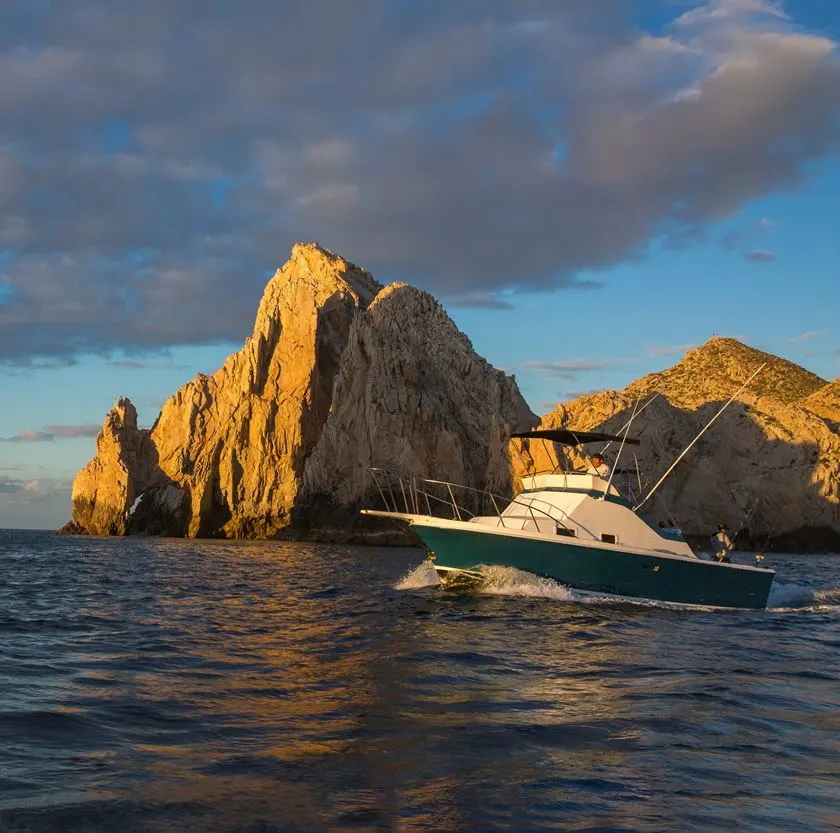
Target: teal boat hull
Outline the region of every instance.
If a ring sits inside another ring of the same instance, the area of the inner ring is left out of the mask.
[[[474,570],[480,565],[513,567],[540,576],[547,577],[575,589],[632,598],[705,606],[765,609],[774,575],[772,570],[722,564],[696,559],[626,551],[618,548],[581,546],[564,539],[544,539],[495,533],[469,524],[457,526],[412,523],[412,527],[434,555],[436,565],[457,569]]]

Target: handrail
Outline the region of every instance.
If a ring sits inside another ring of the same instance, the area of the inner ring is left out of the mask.
[[[392,499],[394,511],[398,511],[392,485],[394,480],[398,480],[403,497],[406,513],[412,508],[419,509],[419,495],[425,498],[429,516],[433,517],[429,500],[431,499],[447,505],[451,508],[456,519],[462,520],[461,513],[474,517],[474,513],[465,507],[459,505],[452,491],[453,487],[474,493],[490,499],[501,526],[505,526],[504,510],[500,511],[497,500],[505,501],[507,505],[506,509],[515,504],[528,510],[535,527],[539,527],[535,512],[547,518],[564,529],[569,530],[563,518],[556,517],[550,512],[534,504],[544,504],[549,510],[558,511],[557,507],[536,497],[530,497],[526,500],[521,499],[520,495],[505,497],[489,491],[449,481],[417,477],[408,478],[389,470],[371,466],[370,470],[387,510],[391,510],[377,475],[382,475],[391,479],[386,484]],[[448,501],[418,486],[417,482],[421,483],[446,487],[450,498]],[[406,481],[409,487],[410,503],[405,491]]]

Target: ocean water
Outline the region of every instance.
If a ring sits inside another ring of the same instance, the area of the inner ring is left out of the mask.
[[[420,550],[239,542],[64,538],[53,534],[0,531],[0,830],[63,833],[158,831],[538,831],[817,831],[840,830],[840,556],[769,555],[777,580],[768,611],[711,611],[579,597],[554,583],[509,570],[490,570],[484,591],[459,596],[441,590]]]

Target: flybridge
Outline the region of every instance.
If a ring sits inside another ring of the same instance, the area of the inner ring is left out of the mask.
[[[607,442],[616,441],[639,446],[641,440],[602,433],[577,431],[566,429],[546,429],[511,434],[511,438],[552,440],[552,441],[568,445],[578,445],[593,442]]]

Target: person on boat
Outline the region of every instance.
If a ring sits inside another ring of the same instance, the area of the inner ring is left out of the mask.
[[[733,543],[728,534],[728,529],[726,523],[719,523],[717,531],[710,539],[712,547],[713,558],[718,562],[725,563],[731,563],[729,553],[732,548]]]
[[[610,473],[610,468],[603,460],[602,456],[596,452],[591,458],[591,462],[587,469],[587,473],[597,475],[604,479],[609,479]]]

